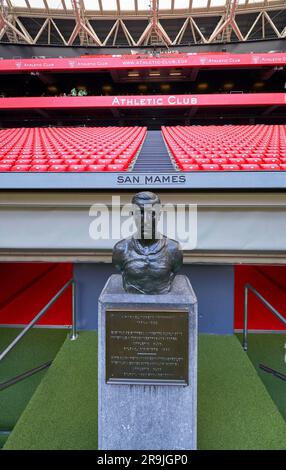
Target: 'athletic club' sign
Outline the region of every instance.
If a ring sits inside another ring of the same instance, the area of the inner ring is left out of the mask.
[[[162,106],[166,105],[175,106],[180,106],[197,105],[198,101],[198,98],[193,96],[172,95],[168,96],[162,96],[148,96],[128,97],[114,96],[112,101],[111,106],[121,107],[128,106]]]
[[[186,95],[146,95],[112,96],[56,97],[15,97],[1,98],[0,104],[2,110],[7,109],[33,109],[37,108],[46,109],[58,109],[62,108],[79,109],[112,108],[145,108],[164,107],[168,108],[173,107],[189,107],[196,106],[201,107],[224,106],[286,106],[286,93],[246,93],[244,94],[208,94]]]

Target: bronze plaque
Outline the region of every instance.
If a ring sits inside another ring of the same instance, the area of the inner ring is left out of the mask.
[[[112,384],[131,384],[188,385],[188,312],[184,310],[154,310],[150,311],[144,310],[140,311],[128,310],[106,310],[106,382]]]

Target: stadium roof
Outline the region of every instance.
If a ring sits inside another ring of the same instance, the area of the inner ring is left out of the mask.
[[[0,0],[0,42],[56,45],[109,46],[128,46],[163,45],[168,47],[185,44],[206,44],[217,42],[243,41],[261,39],[281,39],[286,37],[286,0]]]
[[[151,0],[80,0],[84,9],[90,11],[103,13],[113,13],[120,14],[120,12],[130,12],[137,13],[145,11],[150,11],[151,7]],[[158,11],[171,12],[181,10],[185,11],[196,10],[220,10],[226,7],[228,0],[158,0]],[[3,4],[16,9],[21,9],[26,8],[30,11],[43,10],[73,10],[73,4],[72,0],[3,0]],[[255,8],[260,7],[269,7],[277,5],[285,6],[285,1],[277,0],[238,0],[238,7],[246,6]]]

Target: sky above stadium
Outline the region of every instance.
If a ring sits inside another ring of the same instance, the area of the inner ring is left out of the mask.
[[[45,9],[46,7],[44,0],[10,0],[10,4],[15,7],[24,7],[35,9]],[[209,3],[209,7],[221,7],[225,5],[226,0],[210,0],[210,5],[208,0],[192,0],[192,8],[207,8]],[[49,9],[63,9],[63,3],[65,3],[67,9],[71,10],[73,9],[71,0],[46,0]],[[102,7],[103,11],[117,11],[118,7],[117,0],[101,0]],[[119,0],[120,8],[121,11],[131,11],[135,10],[135,0]],[[99,0],[83,0],[86,10],[95,11],[100,11]],[[190,0],[174,0],[174,9],[188,9],[190,6]],[[150,0],[137,0],[138,10],[141,11],[145,11],[150,9]],[[159,0],[159,10],[171,10],[172,6],[172,0]],[[239,0],[238,4],[262,4],[264,0]],[[268,0],[269,3],[276,0]]]

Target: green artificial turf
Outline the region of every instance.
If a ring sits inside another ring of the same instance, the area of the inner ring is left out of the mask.
[[[49,370],[42,381],[20,419],[4,448],[9,449],[97,449],[97,334],[92,332],[81,332],[79,338],[75,341],[66,340]]]
[[[198,441],[200,449],[286,449],[286,425],[281,415],[274,404],[239,342],[235,336],[224,336],[202,335],[199,342],[199,357],[198,418]]]
[[[228,336],[201,335],[199,341],[198,431],[198,449],[286,449],[286,427],[285,423],[236,337]],[[66,340],[50,369],[42,381],[6,443],[4,449],[97,449],[97,336],[95,332],[81,332],[78,340],[73,342]]]
[[[247,354],[256,369],[268,392],[282,415],[286,422],[286,382],[279,379],[268,373],[263,372],[259,367],[259,362],[286,375],[286,334],[260,334],[248,334],[248,349]],[[238,335],[238,336],[241,342],[242,340],[242,334]]]
[[[40,365],[53,359],[62,345],[67,335],[67,330],[45,329],[32,329],[27,334],[5,358],[0,362],[0,381],[1,383],[15,376]],[[23,411],[27,405],[46,372],[46,370],[34,375],[0,392],[0,430],[12,430]],[[17,336],[21,330],[14,328],[0,328],[0,352]],[[0,435],[0,448],[6,438]]]
[[[5,436],[0,435],[0,449],[3,447],[7,439],[7,437]]]

